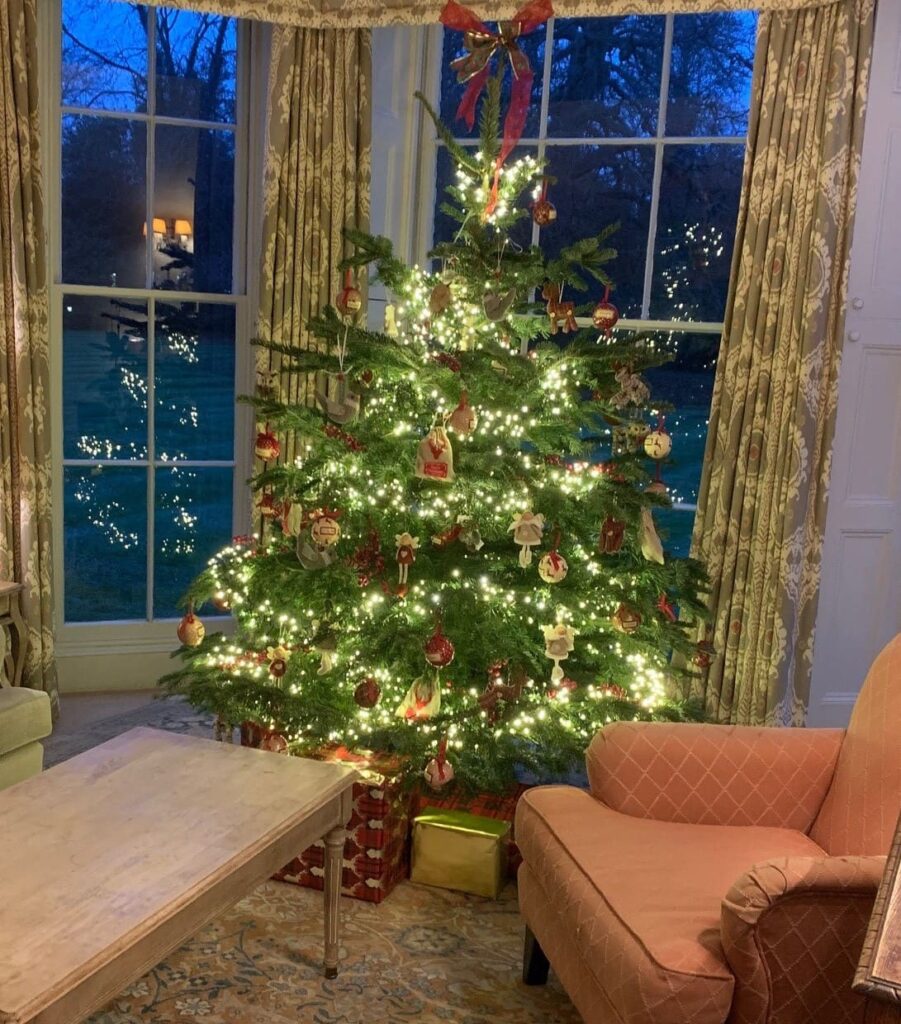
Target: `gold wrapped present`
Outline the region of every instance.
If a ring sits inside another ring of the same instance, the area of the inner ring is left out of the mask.
[[[461,811],[429,809],[414,819],[411,881],[497,899],[506,876],[507,852],[511,822],[483,817]]]

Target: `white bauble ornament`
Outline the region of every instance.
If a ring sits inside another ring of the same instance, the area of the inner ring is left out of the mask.
[[[555,550],[542,556],[538,564],[538,573],[543,581],[550,584],[560,583],[566,576],[568,572],[568,562]]]
[[[666,458],[672,450],[672,438],[665,430],[658,428],[647,434],[644,440],[644,449],[647,455],[652,458],[658,460]]]

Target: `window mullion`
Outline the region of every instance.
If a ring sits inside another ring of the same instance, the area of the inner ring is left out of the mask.
[[[147,450],[148,454],[146,556],[146,617],[149,622],[154,620],[154,569],[155,547],[155,411],[155,297],[151,297],[148,301],[147,346]]]
[[[674,21],[674,15],[666,15],[662,66],[655,150],[655,160],[652,186],[642,303],[641,318],[648,319],[653,275],[663,158],[664,152],[667,110]]]

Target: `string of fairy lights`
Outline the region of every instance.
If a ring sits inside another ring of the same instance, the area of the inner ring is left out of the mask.
[[[538,457],[528,443],[531,431],[575,414],[582,401],[584,362],[562,351],[535,361],[536,393],[516,408],[476,407],[474,429],[453,439],[461,451],[474,444],[498,457],[498,466],[514,464],[514,473],[489,471],[486,480],[467,480],[450,489],[422,489],[411,506],[408,478],[399,473],[375,474],[358,454],[320,456],[316,444],[300,436],[292,468],[299,473],[317,472],[330,503],[346,511],[345,541],[362,542],[365,521],[374,514],[419,525],[453,522],[477,503],[482,528],[494,537],[504,537],[523,510],[541,507],[541,494],[551,488],[570,501],[584,501],[608,480],[603,468],[582,461],[558,466]],[[626,647],[610,624],[619,600],[601,589],[590,599],[560,600],[551,585],[542,586],[531,576],[528,585],[510,586],[492,575],[496,556],[467,554],[467,561],[482,557],[486,571],[477,574],[454,567],[445,579],[417,579],[414,573],[401,603],[377,587],[362,588],[353,608],[336,601],[329,617],[341,623],[338,650],[327,657],[341,662],[335,685],[351,691],[361,678],[374,680],[382,696],[374,706],[358,706],[344,728],[326,738],[352,746],[364,745],[372,732],[396,725],[397,703],[410,686],[410,679],[367,656],[358,639],[395,616],[426,632],[450,596],[461,594],[501,616],[525,624],[537,634],[550,623],[569,630],[590,662],[608,655],[629,666],[629,697],[640,709],[651,710],[667,698],[666,654],[651,647],[645,652]],[[402,407],[398,394],[398,380],[372,382],[366,396],[366,416],[397,440],[421,441],[424,419],[445,420],[453,410],[453,399],[423,381],[415,366],[433,365],[436,354],[496,346],[518,356],[520,343],[484,314],[484,294],[473,294],[464,282],[455,288],[454,300],[436,314],[432,297],[445,278],[415,265],[397,290],[397,303],[390,316],[397,343],[413,356],[413,367],[400,378],[410,396]],[[223,637],[203,651],[204,664],[227,678],[272,685],[272,667],[302,655],[302,667],[285,676],[283,685],[292,696],[302,697],[305,682],[316,673],[315,658],[321,623],[311,607],[288,614],[267,598],[254,604],[251,595],[256,559],[280,551],[278,534],[260,549],[255,539],[225,547],[209,561],[207,576],[215,604],[231,611],[254,641],[254,649]],[[482,691],[475,685],[457,687],[450,694],[458,715],[415,721],[425,736],[441,733],[450,749],[477,748],[479,733],[528,737],[552,712],[562,727],[587,740],[598,727],[597,703],[611,695],[611,686],[596,681],[581,688],[586,700],[574,701],[570,685],[548,689],[547,679],[527,678],[514,712],[496,721],[477,704]],[[528,155],[502,168],[496,205],[485,221],[500,232],[515,214],[514,201],[541,171],[539,163]],[[593,578],[605,577],[613,594],[637,585],[638,578],[615,576],[599,559],[595,548],[576,536],[567,538],[566,558]],[[486,198],[486,175],[459,167],[456,181],[465,210],[483,210]],[[310,720],[287,738],[297,743],[316,730]],[[598,337],[598,344],[610,344],[609,337]]]

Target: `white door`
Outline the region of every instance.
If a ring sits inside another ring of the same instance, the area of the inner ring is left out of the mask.
[[[901,2],[879,0],[856,220],[851,255],[849,294],[825,539],[808,725],[845,725],[870,663],[881,648],[901,627]]]

